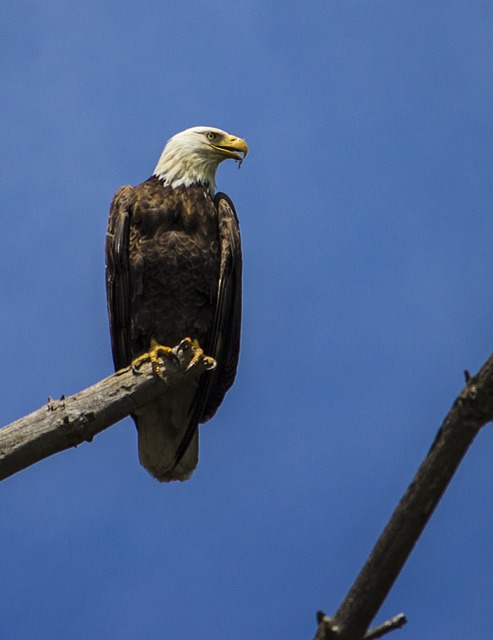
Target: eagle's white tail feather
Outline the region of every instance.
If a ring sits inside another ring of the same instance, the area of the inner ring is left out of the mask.
[[[138,432],[138,438],[139,458],[142,465],[157,479],[161,482],[167,482],[175,480],[183,481],[191,476],[198,463],[198,430],[194,435],[179,464],[174,467],[176,453],[188,427],[187,414],[195,388],[187,384],[187,388],[178,389],[174,388],[172,394],[166,394],[139,410],[135,416]]]

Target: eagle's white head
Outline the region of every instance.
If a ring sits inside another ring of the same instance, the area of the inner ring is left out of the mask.
[[[195,184],[201,184],[207,187],[212,194],[215,190],[215,176],[218,165],[226,159],[233,159],[241,163],[248,153],[248,147],[245,141],[238,137],[231,135],[220,129],[212,127],[201,126],[191,128],[174,135],[167,143],[154,171],[154,175],[163,180],[165,184],[175,188],[181,185],[188,186]]]

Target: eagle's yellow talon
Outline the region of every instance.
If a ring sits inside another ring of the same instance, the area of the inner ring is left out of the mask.
[[[132,361],[132,369],[135,371],[139,369],[144,362],[150,362],[152,366],[153,370],[156,375],[160,375],[161,371],[160,356],[165,356],[174,355],[171,347],[160,345],[155,339],[151,339],[151,347],[149,351],[136,358]]]
[[[210,370],[214,369],[217,365],[217,363],[215,359],[211,357],[207,356],[204,356],[205,370]]]
[[[195,366],[201,359],[205,359],[205,356],[203,350],[198,346],[198,342],[194,341],[193,343],[194,347],[194,354],[187,368],[187,370],[188,370]]]

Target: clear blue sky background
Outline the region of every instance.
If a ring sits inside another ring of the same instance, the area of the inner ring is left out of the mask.
[[[233,162],[220,166],[217,185],[234,199],[241,219],[245,264],[242,356],[237,382],[215,419],[201,429],[201,465],[188,483],[160,486],[138,465],[134,424],[128,419],[80,447],[47,459],[0,485],[0,636],[9,640],[187,639],[191,637],[244,640],[312,638],[317,608],[334,613],[429,446],[440,423],[463,384],[463,369],[476,372],[493,348],[493,236],[492,199],[493,7],[489,1],[315,0],[311,2],[226,1],[156,2],[17,0],[0,7],[1,138],[0,369],[1,418],[4,425],[42,406],[49,397],[75,393],[112,373],[104,290],[104,238],[109,204],[116,188],[148,178],[168,137],[190,125],[211,124],[247,138],[251,153],[239,172]],[[493,596],[492,429],[487,427],[476,441],[376,621],[404,611],[411,621],[399,639],[490,639]]]

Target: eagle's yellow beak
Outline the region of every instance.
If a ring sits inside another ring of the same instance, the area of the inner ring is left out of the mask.
[[[238,137],[229,135],[223,137],[219,143],[210,145],[215,149],[221,152],[229,158],[242,162],[248,153],[248,145],[244,140]],[[239,155],[243,152],[243,156]]]

